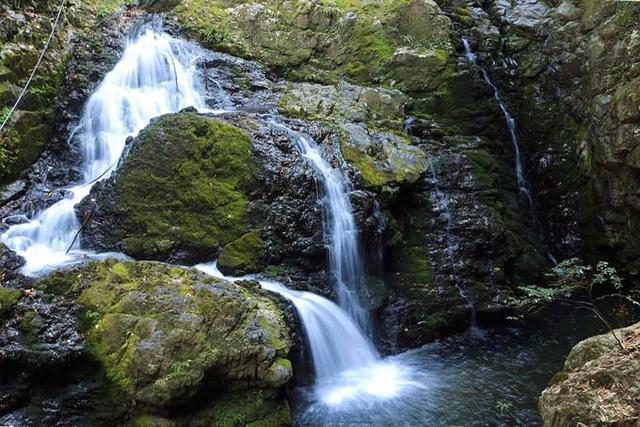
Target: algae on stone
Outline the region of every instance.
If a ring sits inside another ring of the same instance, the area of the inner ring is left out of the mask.
[[[115,176],[105,183],[98,184],[92,191],[93,197],[97,197],[97,206],[82,238],[93,239],[96,246],[111,250],[118,248],[135,258],[200,262],[214,260],[222,248],[244,236],[252,230],[247,211],[250,197],[254,187],[251,140],[245,131],[221,120],[204,117],[192,112],[184,112],[160,117],[141,132]],[[105,221],[111,221],[112,225],[107,235],[104,226]],[[85,200],[85,208],[91,209],[90,202]]]
[[[214,395],[221,395],[223,403],[228,392],[271,393],[286,384],[292,376],[292,365],[287,359],[292,343],[287,320],[278,303],[256,286],[252,288],[209,277],[197,271],[154,262],[107,261],[94,262],[70,271],[57,272],[35,284],[40,289],[53,290],[66,297],[75,298],[84,309],[86,320],[86,342],[91,353],[104,369],[107,377],[126,400],[146,408],[170,408],[187,402],[206,388]],[[285,406],[279,412],[279,419],[288,420],[288,408],[282,399],[273,397],[264,403],[270,408],[275,404]],[[254,418],[258,420],[263,415],[261,403],[256,401]],[[264,417],[271,413],[271,409],[265,409]],[[220,423],[228,415],[220,414]]]

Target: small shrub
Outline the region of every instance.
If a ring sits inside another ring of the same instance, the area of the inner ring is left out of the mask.
[[[573,258],[564,261],[551,269],[546,275],[549,282],[548,286],[526,285],[518,287],[519,295],[510,299],[507,303],[522,313],[530,313],[538,311],[547,304],[556,301],[569,303],[583,309],[591,311],[604,324],[615,339],[621,349],[625,350],[623,344],[613,330],[612,326],[599,307],[604,300],[615,297],[633,306],[640,307],[640,302],[628,295],[621,293],[623,288],[622,281],[615,268],[604,261],[598,262],[595,266],[583,265],[579,259]],[[627,310],[619,307],[616,312],[625,314]]]

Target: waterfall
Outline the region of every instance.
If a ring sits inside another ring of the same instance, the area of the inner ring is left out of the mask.
[[[410,391],[414,391],[426,387],[417,379],[423,374],[399,361],[381,359],[367,338],[344,310],[330,300],[309,292],[291,290],[282,284],[274,281],[261,279],[250,275],[237,278],[224,276],[216,266],[216,262],[194,266],[208,275],[230,281],[247,280],[256,280],[262,288],[278,294],[289,300],[296,309],[309,344],[317,382],[314,387],[315,397],[322,407],[330,407],[336,409],[359,407],[370,404],[372,399],[383,400],[398,398]]]
[[[478,66],[484,80],[492,89],[494,98],[498,104],[507,125],[514,150],[515,156],[515,171],[517,183],[519,191],[524,194],[528,201],[532,216],[535,222],[533,199],[528,185],[524,171],[521,155],[519,138],[517,137],[516,123],[505,104],[496,85],[492,81],[487,71],[482,67]],[[472,51],[468,40],[463,36],[462,41],[467,60],[474,65],[478,65],[476,61],[476,56]]]
[[[74,135],[83,145],[83,181],[67,189],[68,197],[33,216],[29,222],[11,227],[0,237],[5,244],[27,260],[22,273],[35,276],[66,264],[74,263],[86,256],[98,257],[103,255],[83,251],[75,240],[80,224],[73,207],[87,195],[94,183],[110,176],[117,166],[129,136],[134,136],[156,116],[177,111],[189,106],[204,109],[204,89],[196,78],[196,64],[201,53],[195,45],[175,39],[163,32],[156,22],[141,27],[130,37],[121,59],[107,75],[87,102]],[[308,160],[320,177],[324,186],[325,230],[329,238],[329,265],[335,281],[338,304],[312,293],[290,290],[278,282],[259,280],[261,287],[284,296],[296,308],[309,344],[316,375],[315,400],[332,407],[347,402],[369,404],[371,398],[386,399],[400,397],[409,390],[421,387],[414,379],[413,370],[398,362],[381,359],[367,336],[370,329],[368,313],[362,304],[366,289],[366,273],[360,250],[359,237],[347,191],[348,182],[323,159],[316,144],[305,136],[271,120],[271,126],[287,132],[304,158]],[[196,266],[202,271],[218,277],[223,277],[213,263]],[[217,83],[217,90],[224,92],[223,87]],[[230,102],[222,102],[226,108]]]
[[[281,295],[292,303],[297,311],[310,347],[316,377],[319,382],[334,377],[342,372],[361,368],[372,364],[378,360],[378,355],[371,344],[351,318],[341,308],[331,301],[318,295],[308,292],[291,290],[277,282],[257,279],[251,276],[240,278],[226,277],[218,270],[215,262],[204,264],[198,264],[196,268],[212,276],[232,281],[247,279],[257,280],[263,288]]]
[[[127,137],[136,135],[152,118],[190,106],[204,108],[201,91],[195,78],[195,60],[198,53],[194,45],[173,38],[162,31],[158,22],[145,23],[130,36],[121,59],[105,77],[93,95],[87,101],[74,134],[81,144],[83,156],[82,171],[83,181],[67,189],[68,197],[35,214],[30,221],[10,228],[0,237],[1,241],[27,261],[21,272],[29,276],[39,275],[58,267],[76,262],[91,253],[82,251],[76,235],[81,225],[75,213],[74,206],[86,196],[95,182],[109,177],[116,167],[124,148]]]
[[[366,274],[360,249],[358,230],[355,223],[352,206],[346,193],[347,182],[321,155],[317,145],[306,136],[277,123],[272,121],[271,125],[284,131],[292,138],[301,154],[311,163],[314,169],[322,178],[325,200],[324,204],[328,219],[325,223],[330,240],[329,253],[329,265],[335,281],[335,288],[339,306],[346,310],[362,329],[366,333],[370,332],[370,322],[368,312],[363,306],[362,300],[366,294]]]

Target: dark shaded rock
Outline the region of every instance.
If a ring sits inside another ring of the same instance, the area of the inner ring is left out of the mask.
[[[4,244],[0,243],[0,281],[3,285],[11,282],[18,278],[19,278],[19,269],[23,266],[25,262],[23,258],[19,256],[14,252],[7,248]]]

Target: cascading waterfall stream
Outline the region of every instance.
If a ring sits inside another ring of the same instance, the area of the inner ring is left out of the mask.
[[[291,290],[282,284],[271,280],[262,280],[251,275],[238,278],[224,276],[216,266],[216,262],[195,265],[198,269],[212,276],[230,281],[247,280],[256,280],[262,288],[278,294],[290,301],[296,309],[309,344],[316,378],[315,391],[316,399],[324,406],[336,408],[353,405],[357,406],[372,399],[388,399],[397,397],[410,389],[422,388],[423,385],[415,381],[415,371],[406,368],[402,363],[381,359],[371,343],[345,311],[330,300],[309,292]]]
[[[521,155],[520,144],[517,134],[516,123],[505,104],[496,85],[492,81],[486,69],[478,65],[476,61],[476,56],[471,49],[468,39],[463,36],[462,41],[467,60],[478,67],[485,81],[492,89],[494,98],[498,104],[506,122],[514,149],[515,161],[515,171],[517,183],[519,191],[523,193],[527,199],[530,209],[533,221],[536,222],[533,200],[524,171]]]
[[[81,225],[76,217],[74,206],[87,196],[93,184],[99,180],[108,178],[115,169],[124,149],[127,137],[134,136],[149,123],[152,118],[190,106],[202,109],[204,104],[195,74],[195,60],[198,54],[196,46],[173,38],[161,31],[159,22],[145,23],[131,35],[121,59],[107,75],[85,105],[79,124],[73,133],[80,142],[83,154],[83,180],[79,184],[67,189],[69,196],[38,213],[29,222],[12,226],[0,237],[1,241],[27,261],[21,272],[29,276],[37,276],[58,267],[76,262],[90,253],[81,250],[79,241],[74,240]]]
[[[370,333],[371,328],[368,312],[363,306],[362,300],[366,291],[366,275],[362,257],[360,252],[359,233],[355,223],[352,207],[345,190],[347,185],[344,178],[322,157],[316,144],[304,135],[272,121],[272,126],[285,132],[292,138],[301,154],[310,162],[317,173],[321,176],[326,198],[324,203],[328,219],[325,224],[330,240],[329,254],[331,271],[334,275],[338,305],[347,311],[365,333]]]

